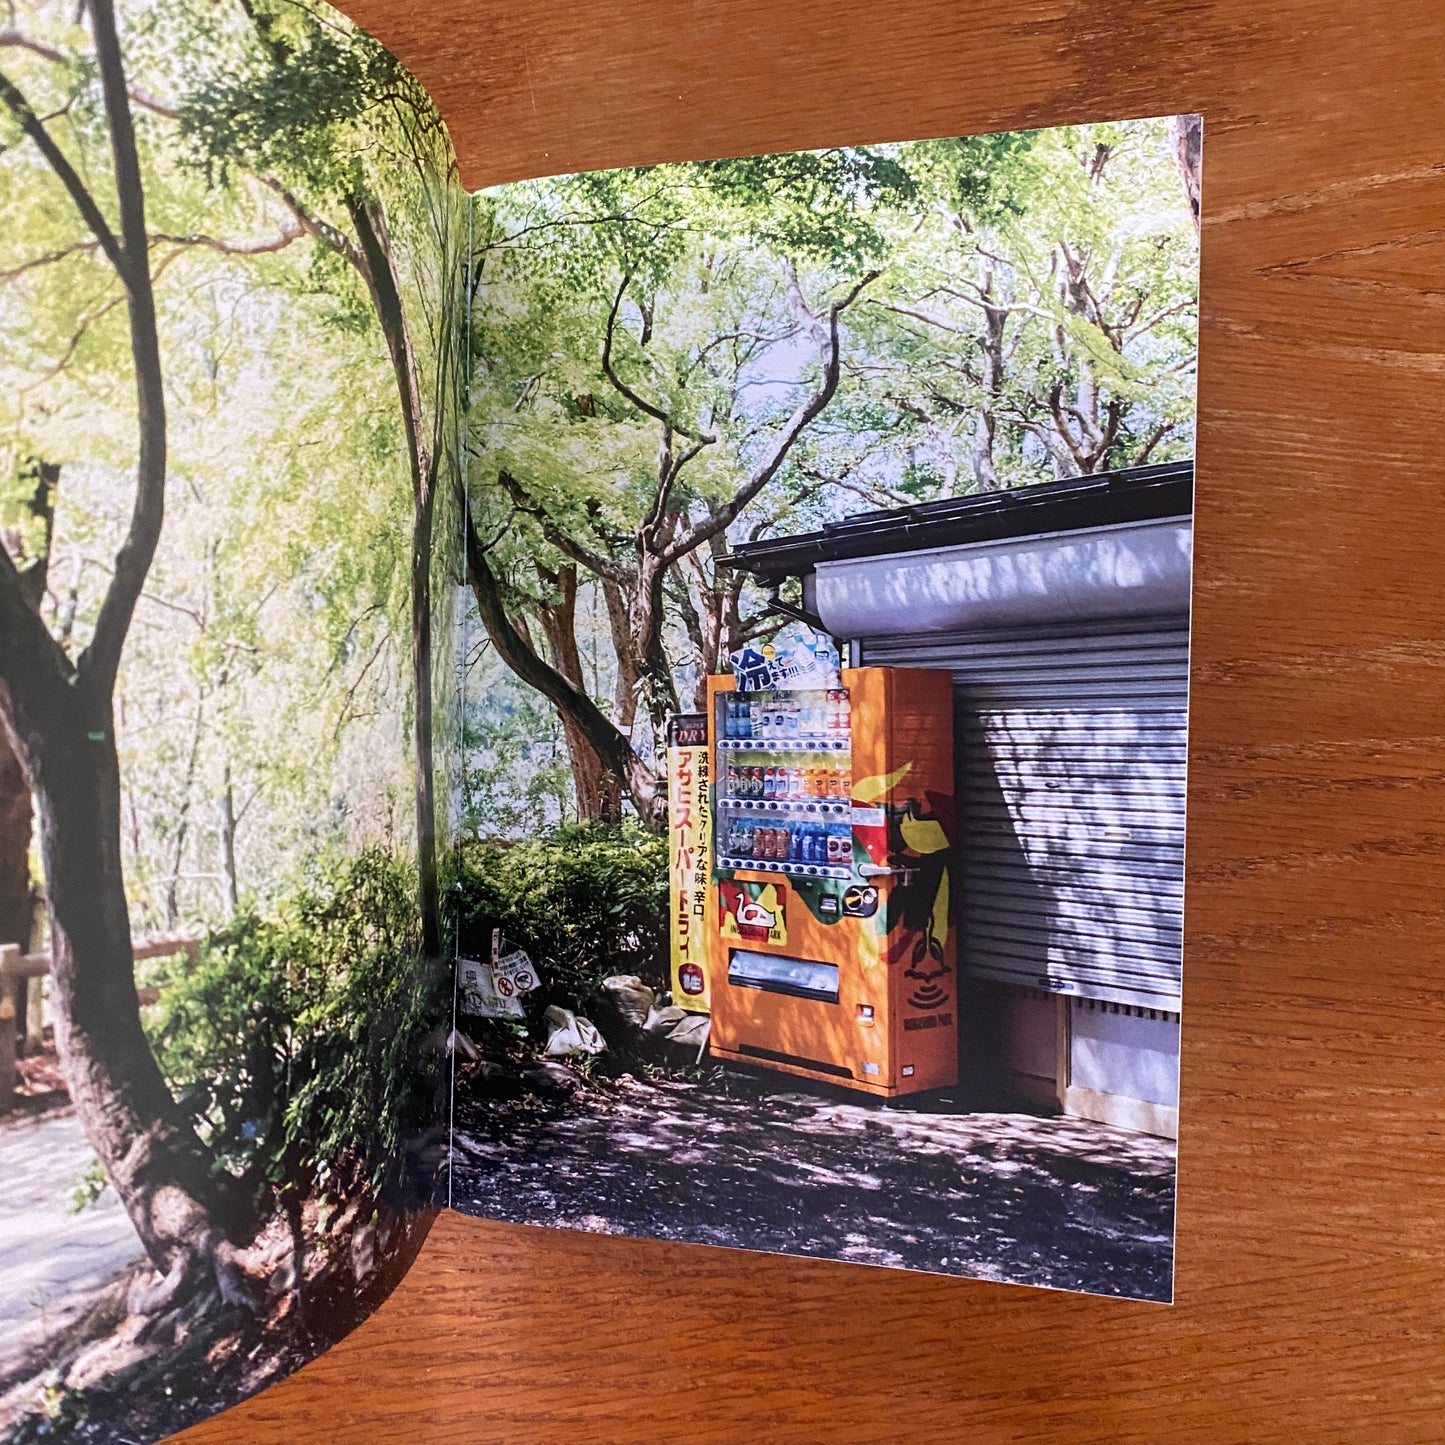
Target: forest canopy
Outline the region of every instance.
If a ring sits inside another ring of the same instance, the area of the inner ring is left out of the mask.
[[[0,551],[0,938],[45,985],[23,988],[25,1048],[54,1053],[87,1141],[147,1260],[123,1290],[126,1318],[110,1340],[84,1338],[84,1369],[59,1359],[70,1394],[39,1404],[87,1418],[89,1381],[114,1374],[114,1408],[158,1396],[167,1345],[282,1369],[336,1334],[404,1253],[407,1211],[432,1196],[439,1051],[429,1040],[449,1006],[451,930],[442,925],[437,798],[451,795],[456,671],[452,642],[460,549],[457,449],[465,201],[441,119],[420,87],[378,43],[319,0],[36,0],[6,5],[0,44]],[[10,973],[0,989],[0,1025],[17,1033]],[[109,1304],[84,1326],[103,1335],[116,1323]],[[231,1394],[260,1382],[249,1367],[224,1386]],[[175,957],[137,977],[136,959]]]
[[[387,345],[365,274],[348,258],[360,245],[350,207],[357,197],[405,197],[387,212],[385,236],[414,333],[415,370],[429,435],[453,422],[443,350],[427,344],[455,298],[452,247],[460,208],[444,134],[428,100],[388,53],[323,5],[169,1],[124,7],[120,16],[145,201],[169,423],[166,523],[130,636],[116,696],[127,878],[133,918],[140,929],[225,920],[247,903],[262,907],[290,888],[310,857],[415,834],[408,725],[417,698],[406,641],[412,596],[405,539],[413,525],[406,431]],[[0,205],[8,220],[0,241],[0,522],[14,556],[45,556],[42,614],[53,635],[78,654],[88,643],[128,516],[135,420],[124,288],[40,152],[20,143],[13,117],[0,111]],[[26,5],[0,58],[64,152],[102,195],[112,174],[98,78],[73,6]],[[36,466],[50,476],[44,506],[36,507]]]
[[[742,574],[717,565],[735,542],[812,528],[844,514],[1191,456],[1197,334],[1197,230],[1174,122],[1161,119],[622,170],[509,185],[474,199],[468,469],[478,618],[473,624],[466,803],[473,828],[507,834],[534,818],[657,817],[657,739],[670,712],[700,705],[704,677],[725,667],[728,653],[779,625]]]

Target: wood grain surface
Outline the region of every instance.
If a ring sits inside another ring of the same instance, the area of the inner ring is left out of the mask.
[[[1440,586],[1445,347],[1445,8],[1437,3],[1202,0],[623,0],[432,0],[426,7],[352,0],[345,7],[411,64],[443,106],[471,185],[579,168],[1193,110],[1205,113],[1203,296],[1177,1303],[1169,1308],[846,1266],[441,1219],[413,1272],[383,1309],[341,1346],[288,1381],[185,1437],[199,1442],[944,1441],[1445,1441],[1445,986],[1440,889],[1445,842],[1445,590]]]

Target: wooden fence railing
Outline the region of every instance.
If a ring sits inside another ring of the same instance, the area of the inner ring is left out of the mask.
[[[0,945],[0,1117],[12,1107],[16,1075],[16,1042],[17,990],[30,980],[47,976],[51,967],[50,953],[24,954],[18,944]],[[133,954],[137,961],[186,953],[193,962],[198,958],[200,939],[188,936],[172,935],[133,941]],[[136,993],[141,1004],[155,1003],[160,991],[154,988],[139,988]]]

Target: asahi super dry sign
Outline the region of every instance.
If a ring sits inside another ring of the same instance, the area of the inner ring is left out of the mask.
[[[674,1002],[684,1009],[706,1013],[710,1008],[707,956],[711,910],[711,831],[709,815],[710,762],[707,741],[707,720],[705,714],[679,714],[670,719],[667,736],[670,896],[671,973]]]

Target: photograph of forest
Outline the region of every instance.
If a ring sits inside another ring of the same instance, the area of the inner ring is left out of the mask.
[[[0,1261],[0,1434],[9,1439],[155,1440],[257,1389],[324,1349],[386,1295],[419,1243],[444,1145],[443,1024],[450,1012],[449,801],[455,792],[459,329],[465,206],[443,125],[425,94],[392,56],[326,4],[292,0],[10,0],[0,23],[0,709]]]
[[[821,537],[844,518],[888,520],[977,498],[1188,470],[1194,447],[1201,121],[1194,115],[568,175],[502,186],[473,196],[465,460],[467,493],[461,952],[479,971],[471,994],[464,967],[450,1197],[455,1208],[514,1221],[808,1254],[1167,1300],[1172,1269],[1173,1141],[934,1098],[926,1127],[798,1083],[849,1069],[800,1061],[794,1045],[761,1037],[756,1057],[791,1061],[792,1075],[740,1067],[719,1052],[716,978],[711,1029],[668,974],[668,724],[705,728],[712,680],[814,615],[796,575],[769,586],[737,558],[775,539]],[[748,908],[776,947],[798,922],[781,923],[783,892],[700,866],[694,912]],[[777,873],[846,873],[814,837],[742,827],[742,845]],[[723,771],[722,711],[715,713],[710,797],[774,786],[773,767]],[[953,843],[922,798],[903,819],[912,858]],[[781,992],[827,994],[826,965],[791,960]],[[949,863],[934,863],[932,946],[942,954]],[[779,798],[814,797],[818,770],[792,768]],[[854,819],[891,784],[870,778],[853,790]],[[855,906],[815,895],[815,918]],[[1089,1173],[1070,1196],[1068,1169]]]
[[[1197,315],[1197,179],[1192,208],[1167,119],[571,176],[504,187],[475,197],[470,452],[472,587],[487,644],[472,671],[466,814],[473,832],[529,834],[535,825],[634,815],[646,826],[660,808],[656,740],[669,714],[702,703],[702,680],[767,627],[741,576],[711,566],[734,542],[807,529],[844,514],[1192,456]]]

